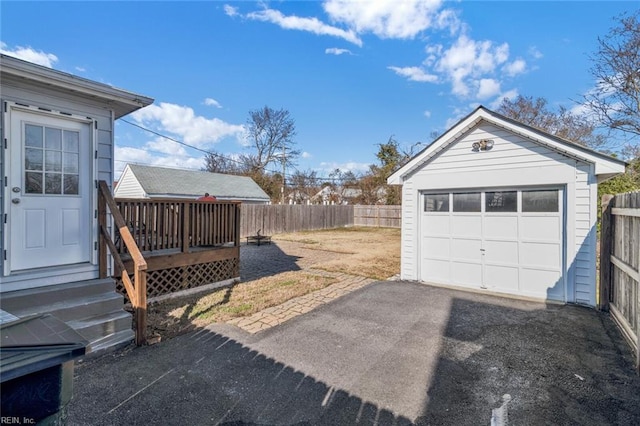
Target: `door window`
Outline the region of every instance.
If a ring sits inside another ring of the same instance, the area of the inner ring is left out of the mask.
[[[449,193],[445,194],[425,194],[424,199],[424,212],[449,212]]]
[[[475,192],[473,193],[453,193],[453,212],[481,212],[481,192]]]
[[[29,194],[68,195],[79,195],[79,132],[52,127],[29,124],[25,124],[24,133],[24,166],[25,192]]]
[[[559,203],[558,190],[531,190],[529,191],[522,191],[522,212],[559,212]]]
[[[485,192],[485,212],[517,212],[517,191],[503,191],[499,192]]]

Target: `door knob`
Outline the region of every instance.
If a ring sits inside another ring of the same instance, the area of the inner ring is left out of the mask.
[[[12,192],[17,193],[19,193],[21,190],[21,188],[17,187],[13,187],[12,190]]]
[[[19,204],[21,200],[19,199],[21,198],[14,198],[11,200],[13,204]]]

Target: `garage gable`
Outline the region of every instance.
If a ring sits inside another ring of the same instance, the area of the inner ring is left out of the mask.
[[[550,135],[479,107],[426,148],[390,177],[388,184],[402,184],[402,225],[401,278],[525,297],[594,306],[596,292],[595,267],[598,182],[624,172],[624,162]]]
[[[474,154],[483,151],[487,152],[497,148],[494,136],[503,138],[501,143],[510,143],[519,144],[524,150],[529,150],[531,154],[538,154],[550,160],[568,158],[595,165],[594,174],[598,177],[598,181],[602,181],[624,172],[626,163],[582,146],[553,136],[547,133],[503,116],[481,106],[460,121],[388,178],[388,184],[401,184],[410,176],[418,170],[422,169],[435,158],[442,157],[443,153],[459,145],[461,140],[472,141],[469,145],[454,151],[454,155],[468,155],[471,160]],[[485,137],[473,141],[473,132],[480,128],[487,130]],[[515,159],[519,155],[506,149],[504,154],[504,158],[511,156]],[[525,162],[531,159],[523,157],[519,159]],[[496,153],[491,156],[497,158]]]

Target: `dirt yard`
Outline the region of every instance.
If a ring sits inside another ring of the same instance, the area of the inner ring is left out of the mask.
[[[201,294],[167,300],[149,306],[148,317],[148,335],[166,339],[217,322],[225,322],[234,318],[248,316],[296,297],[321,289],[337,282],[339,274],[354,275],[383,280],[398,274],[400,266],[400,230],[388,228],[343,228],[332,230],[300,232],[273,236],[273,245],[241,246],[241,282],[232,286]]]

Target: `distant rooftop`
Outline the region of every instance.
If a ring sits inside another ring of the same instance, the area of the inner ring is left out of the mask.
[[[129,164],[127,165],[145,191],[150,196],[186,196],[197,197],[202,195],[206,192],[221,199],[240,199],[261,201],[269,201],[270,197],[262,190],[254,180],[249,177],[201,171]]]

